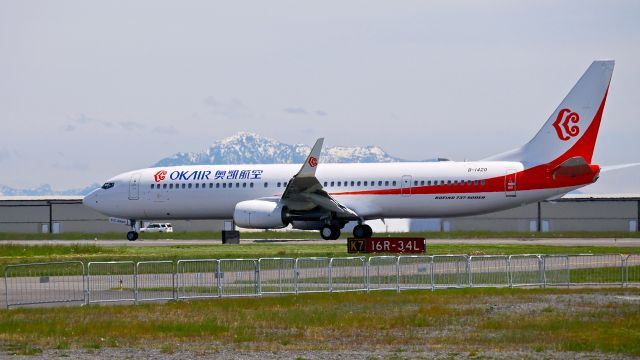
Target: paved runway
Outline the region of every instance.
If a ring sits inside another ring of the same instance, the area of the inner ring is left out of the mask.
[[[448,244],[509,245],[544,245],[567,246],[591,246],[614,247],[640,247],[640,239],[634,238],[617,239],[613,238],[539,238],[533,239],[511,238],[489,239],[427,239],[427,245]],[[125,240],[1,240],[0,244],[39,245],[80,245],[115,246],[134,246],[138,247],[151,246],[201,245],[222,245],[220,240],[192,240],[186,239],[182,240],[168,239],[140,239],[132,242]],[[317,239],[302,240],[298,239],[247,239],[241,240],[241,244],[262,244],[266,243],[281,244],[346,244],[346,238],[333,241],[328,241]]]

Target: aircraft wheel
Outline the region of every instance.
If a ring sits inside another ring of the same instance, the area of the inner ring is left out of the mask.
[[[321,237],[325,240],[331,240],[333,234],[333,230],[331,226],[327,225],[323,225],[323,226],[320,231],[320,233]]]
[[[129,231],[127,234],[127,239],[130,241],[134,241],[138,239],[138,233],[134,231]]]
[[[365,225],[357,224],[353,229],[353,234],[355,238],[365,238],[367,233],[365,226],[367,225]]]
[[[341,233],[340,228],[337,226],[331,226],[331,230],[332,232],[330,240],[335,240],[339,238]]]
[[[364,228],[365,234],[364,238],[368,238],[372,237],[373,233],[373,232],[372,228],[368,225],[365,225],[367,224],[361,226]]]

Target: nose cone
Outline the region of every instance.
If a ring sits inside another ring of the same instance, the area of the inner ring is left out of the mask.
[[[99,203],[98,196],[100,189],[95,189],[97,190],[94,190],[83,198],[83,204],[88,207],[93,209],[98,210]]]

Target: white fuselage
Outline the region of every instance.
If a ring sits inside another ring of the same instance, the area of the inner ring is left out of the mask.
[[[564,194],[583,185],[519,189],[519,176],[524,170],[522,163],[501,161],[467,162],[445,162],[320,164],[315,174],[325,191],[337,201],[353,210],[365,219],[388,218],[419,218],[459,216],[484,213],[511,208]],[[180,219],[232,219],[236,205],[241,201],[266,198],[277,199],[281,197],[288,183],[300,168],[298,164],[286,165],[246,165],[186,166],[144,169],[121,174],[108,181],[114,186],[107,189],[97,189],[85,198],[85,204],[109,216],[141,220]]]

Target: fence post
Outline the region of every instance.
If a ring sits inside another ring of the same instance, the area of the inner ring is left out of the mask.
[[[138,304],[138,266],[139,262],[138,262],[134,264],[134,304]]]
[[[4,272],[5,291],[5,296],[6,306],[8,310],[9,308],[8,289],[7,272],[7,268],[5,265]]]
[[[262,287],[260,269],[260,259],[254,261],[255,272],[256,286],[256,294],[259,296],[263,295],[262,294]]]
[[[471,263],[472,265],[472,260],[473,256],[468,256],[467,261],[467,266],[468,282],[468,286],[471,287],[473,286],[472,277],[472,268]]]
[[[433,292],[435,289],[434,269],[434,257],[432,256],[430,256],[430,274],[431,286]]]
[[[511,263],[511,259],[512,255],[509,255],[507,259],[507,264],[508,280],[508,284],[509,288],[513,288],[513,279]]]
[[[221,287],[222,285],[221,278],[222,274],[220,271],[220,260],[218,259],[217,258],[215,262],[216,266],[216,277],[217,295],[218,297],[222,297],[222,291]]]
[[[396,286],[398,294],[401,290],[400,285],[400,266],[399,264],[400,260],[400,256],[397,256],[396,261]]]
[[[333,275],[334,276],[333,266],[334,258],[330,258],[329,265],[329,292],[333,292],[334,279]]]
[[[296,258],[294,264],[294,290],[296,295],[300,294],[299,293],[298,279],[299,277],[298,262],[299,258]]]

